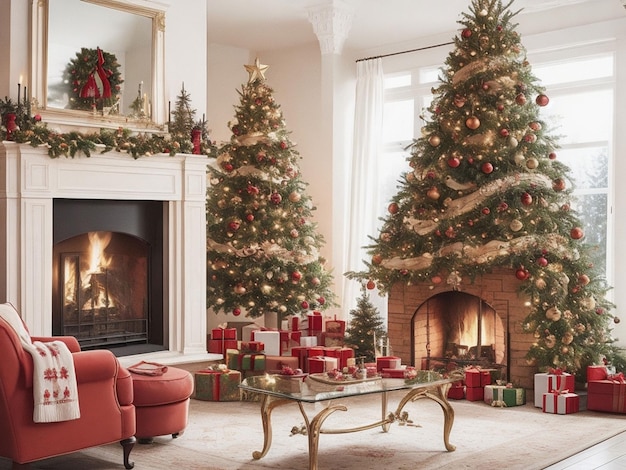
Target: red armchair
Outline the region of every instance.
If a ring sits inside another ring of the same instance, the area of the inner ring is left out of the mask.
[[[10,325],[0,317],[0,356],[3,362],[0,371],[0,456],[13,460],[13,468],[28,468],[28,463],[47,458],[70,453],[83,449],[119,441],[123,448],[123,461],[125,469],[131,469],[134,465],[128,458],[136,440],[134,436],[136,427],[132,380],[129,372],[121,366],[114,355],[109,350],[80,351],[80,346],[74,337],[54,337],[53,340],[61,340],[67,344],[73,356],[77,383],[80,412],[80,419],[48,423],[34,423],[33,418],[33,363],[31,355],[24,350],[18,336]],[[51,339],[31,337],[35,341],[46,341]]]

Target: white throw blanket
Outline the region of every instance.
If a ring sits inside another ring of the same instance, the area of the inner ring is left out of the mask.
[[[23,348],[32,355],[34,367],[33,385],[34,399],[34,422],[55,422],[76,419],[80,417],[77,386],[72,355],[66,344],[61,341],[42,342],[32,341],[18,313],[10,303],[0,304],[0,316],[13,328],[20,338]]]

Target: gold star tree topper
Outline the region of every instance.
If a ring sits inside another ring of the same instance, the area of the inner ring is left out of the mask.
[[[256,58],[254,65],[243,65],[249,74],[249,78],[248,83],[252,83],[257,80],[265,80],[265,73],[269,67],[268,65],[261,64],[259,59]]]

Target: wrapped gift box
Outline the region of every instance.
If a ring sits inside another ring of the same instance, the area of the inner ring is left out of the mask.
[[[289,355],[292,347],[300,345],[300,340],[302,335],[301,331],[280,330],[281,348],[281,354]]]
[[[345,335],[346,322],[342,320],[338,320],[334,319],[335,320],[327,320],[325,324],[325,330],[327,333],[336,334],[343,336]]]
[[[338,362],[337,358],[333,357],[323,356],[317,356],[313,357],[308,357],[308,373],[319,373],[331,371],[338,368]]]
[[[298,367],[304,371],[302,372],[309,372],[308,367],[308,358],[315,356],[324,356],[324,348],[315,346],[313,347],[301,347],[293,347],[290,354],[298,359]]]
[[[318,346],[317,341],[317,336],[302,336],[300,339],[300,346],[305,347],[311,347]]]
[[[280,373],[284,367],[288,367],[294,370],[299,368],[299,361],[297,357],[289,356],[265,356],[266,371],[270,373]]]
[[[237,340],[237,332],[236,328],[216,328],[211,330],[211,339]]]
[[[619,413],[626,413],[626,382],[617,378],[611,380],[610,377],[606,380],[589,381],[587,389],[587,409],[589,410]]]
[[[322,345],[329,347],[339,347],[344,346],[345,342],[345,335],[338,333],[334,333],[322,332],[321,337]]]
[[[569,392],[556,392],[554,393],[544,393],[542,397],[542,411],[546,413],[561,414],[569,414],[579,412],[579,397],[577,394]]]
[[[237,350],[228,349],[226,354],[227,366],[230,369],[241,371],[258,371],[263,372],[266,370],[265,359],[267,357],[263,354],[249,354],[243,353]]]
[[[484,399],[484,387],[474,387],[466,386],[465,390],[466,398],[469,401],[483,401]]]
[[[534,407],[543,407],[543,394],[555,391],[559,392],[567,390],[573,392],[575,388],[575,379],[573,375],[568,373],[557,371],[553,371],[556,373],[538,373],[534,375]]]
[[[396,378],[405,378],[406,371],[405,367],[397,369],[383,368],[381,372],[381,376],[383,377]]]
[[[324,355],[325,356],[338,358],[338,368],[341,369],[348,366],[349,359],[354,358],[355,354],[353,348],[341,347],[323,347]]]
[[[593,381],[604,380],[608,377],[608,372],[606,366],[602,365],[587,366],[587,381]]]
[[[491,376],[489,371],[476,368],[469,368],[465,370],[465,383],[467,387],[484,387],[487,385],[491,384]]]
[[[507,407],[520,406],[526,403],[525,389],[510,386],[494,385],[487,385],[484,389],[484,401],[488,404],[493,404],[493,402],[497,402],[502,405],[506,405]]]
[[[282,320],[281,325],[281,329],[284,330],[295,331],[299,331],[300,329],[300,318],[297,316],[293,315],[287,317]]]
[[[241,382],[241,372],[232,370],[225,371],[207,370],[201,370],[194,373],[194,398],[201,400],[216,401],[240,401],[240,391],[239,386]]]
[[[265,346],[263,342],[257,341],[240,341],[238,344],[238,348],[241,352],[246,353],[260,353],[264,351]]]
[[[308,322],[307,324],[308,336],[317,336],[317,334],[322,332],[323,328],[323,318],[320,312],[313,312],[313,314],[307,315]]]
[[[231,339],[210,339],[208,342],[208,352],[218,354],[225,355],[227,349],[237,349],[238,345],[237,340]]]
[[[242,331],[241,340],[244,341],[251,341],[253,340],[252,335],[253,332],[258,330],[262,330],[264,328],[263,327],[257,324],[253,323],[249,324],[242,327]]]
[[[276,330],[277,331],[263,330],[252,331],[252,340],[254,341],[263,342],[265,346],[264,350],[267,355],[280,356],[281,354],[281,347],[280,332]]]
[[[465,387],[460,382],[458,383],[453,383],[449,390],[448,391],[447,398],[450,399],[460,400],[465,398]]]
[[[376,358],[376,364],[378,371],[382,371],[383,368],[395,369],[399,369],[401,366],[401,358],[394,356],[384,356]]]

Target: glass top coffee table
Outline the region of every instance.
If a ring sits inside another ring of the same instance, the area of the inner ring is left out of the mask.
[[[261,413],[264,435],[264,443],[262,451],[254,451],[252,455],[254,459],[259,459],[266,455],[271,445],[272,438],[271,413],[274,408],[291,403],[297,404],[304,419],[304,428],[302,433],[308,436],[309,461],[309,470],[317,470],[317,457],[320,434],[337,434],[361,431],[381,426],[386,433],[393,422],[406,423],[408,419],[408,413],[402,411],[406,404],[421,399],[431,399],[441,406],[444,420],[443,435],[444,444],[447,451],[454,451],[456,447],[448,442],[454,419],[454,411],[447,399],[447,393],[452,383],[463,378],[453,375],[446,378],[435,372],[429,371],[418,371],[417,376],[410,379],[377,377],[362,379],[333,380],[325,374],[312,374],[303,376],[267,375],[248,377],[242,381],[240,387],[243,391],[261,394]],[[354,428],[340,429],[330,429],[322,428],[324,422],[333,412],[349,410],[347,406],[336,401],[349,402],[350,397],[377,394],[381,396],[381,419],[370,424]],[[306,413],[303,403],[328,402],[325,407],[310,419]],[[404,394],[394,412],[388,412],[388,392],[399,392]]]

